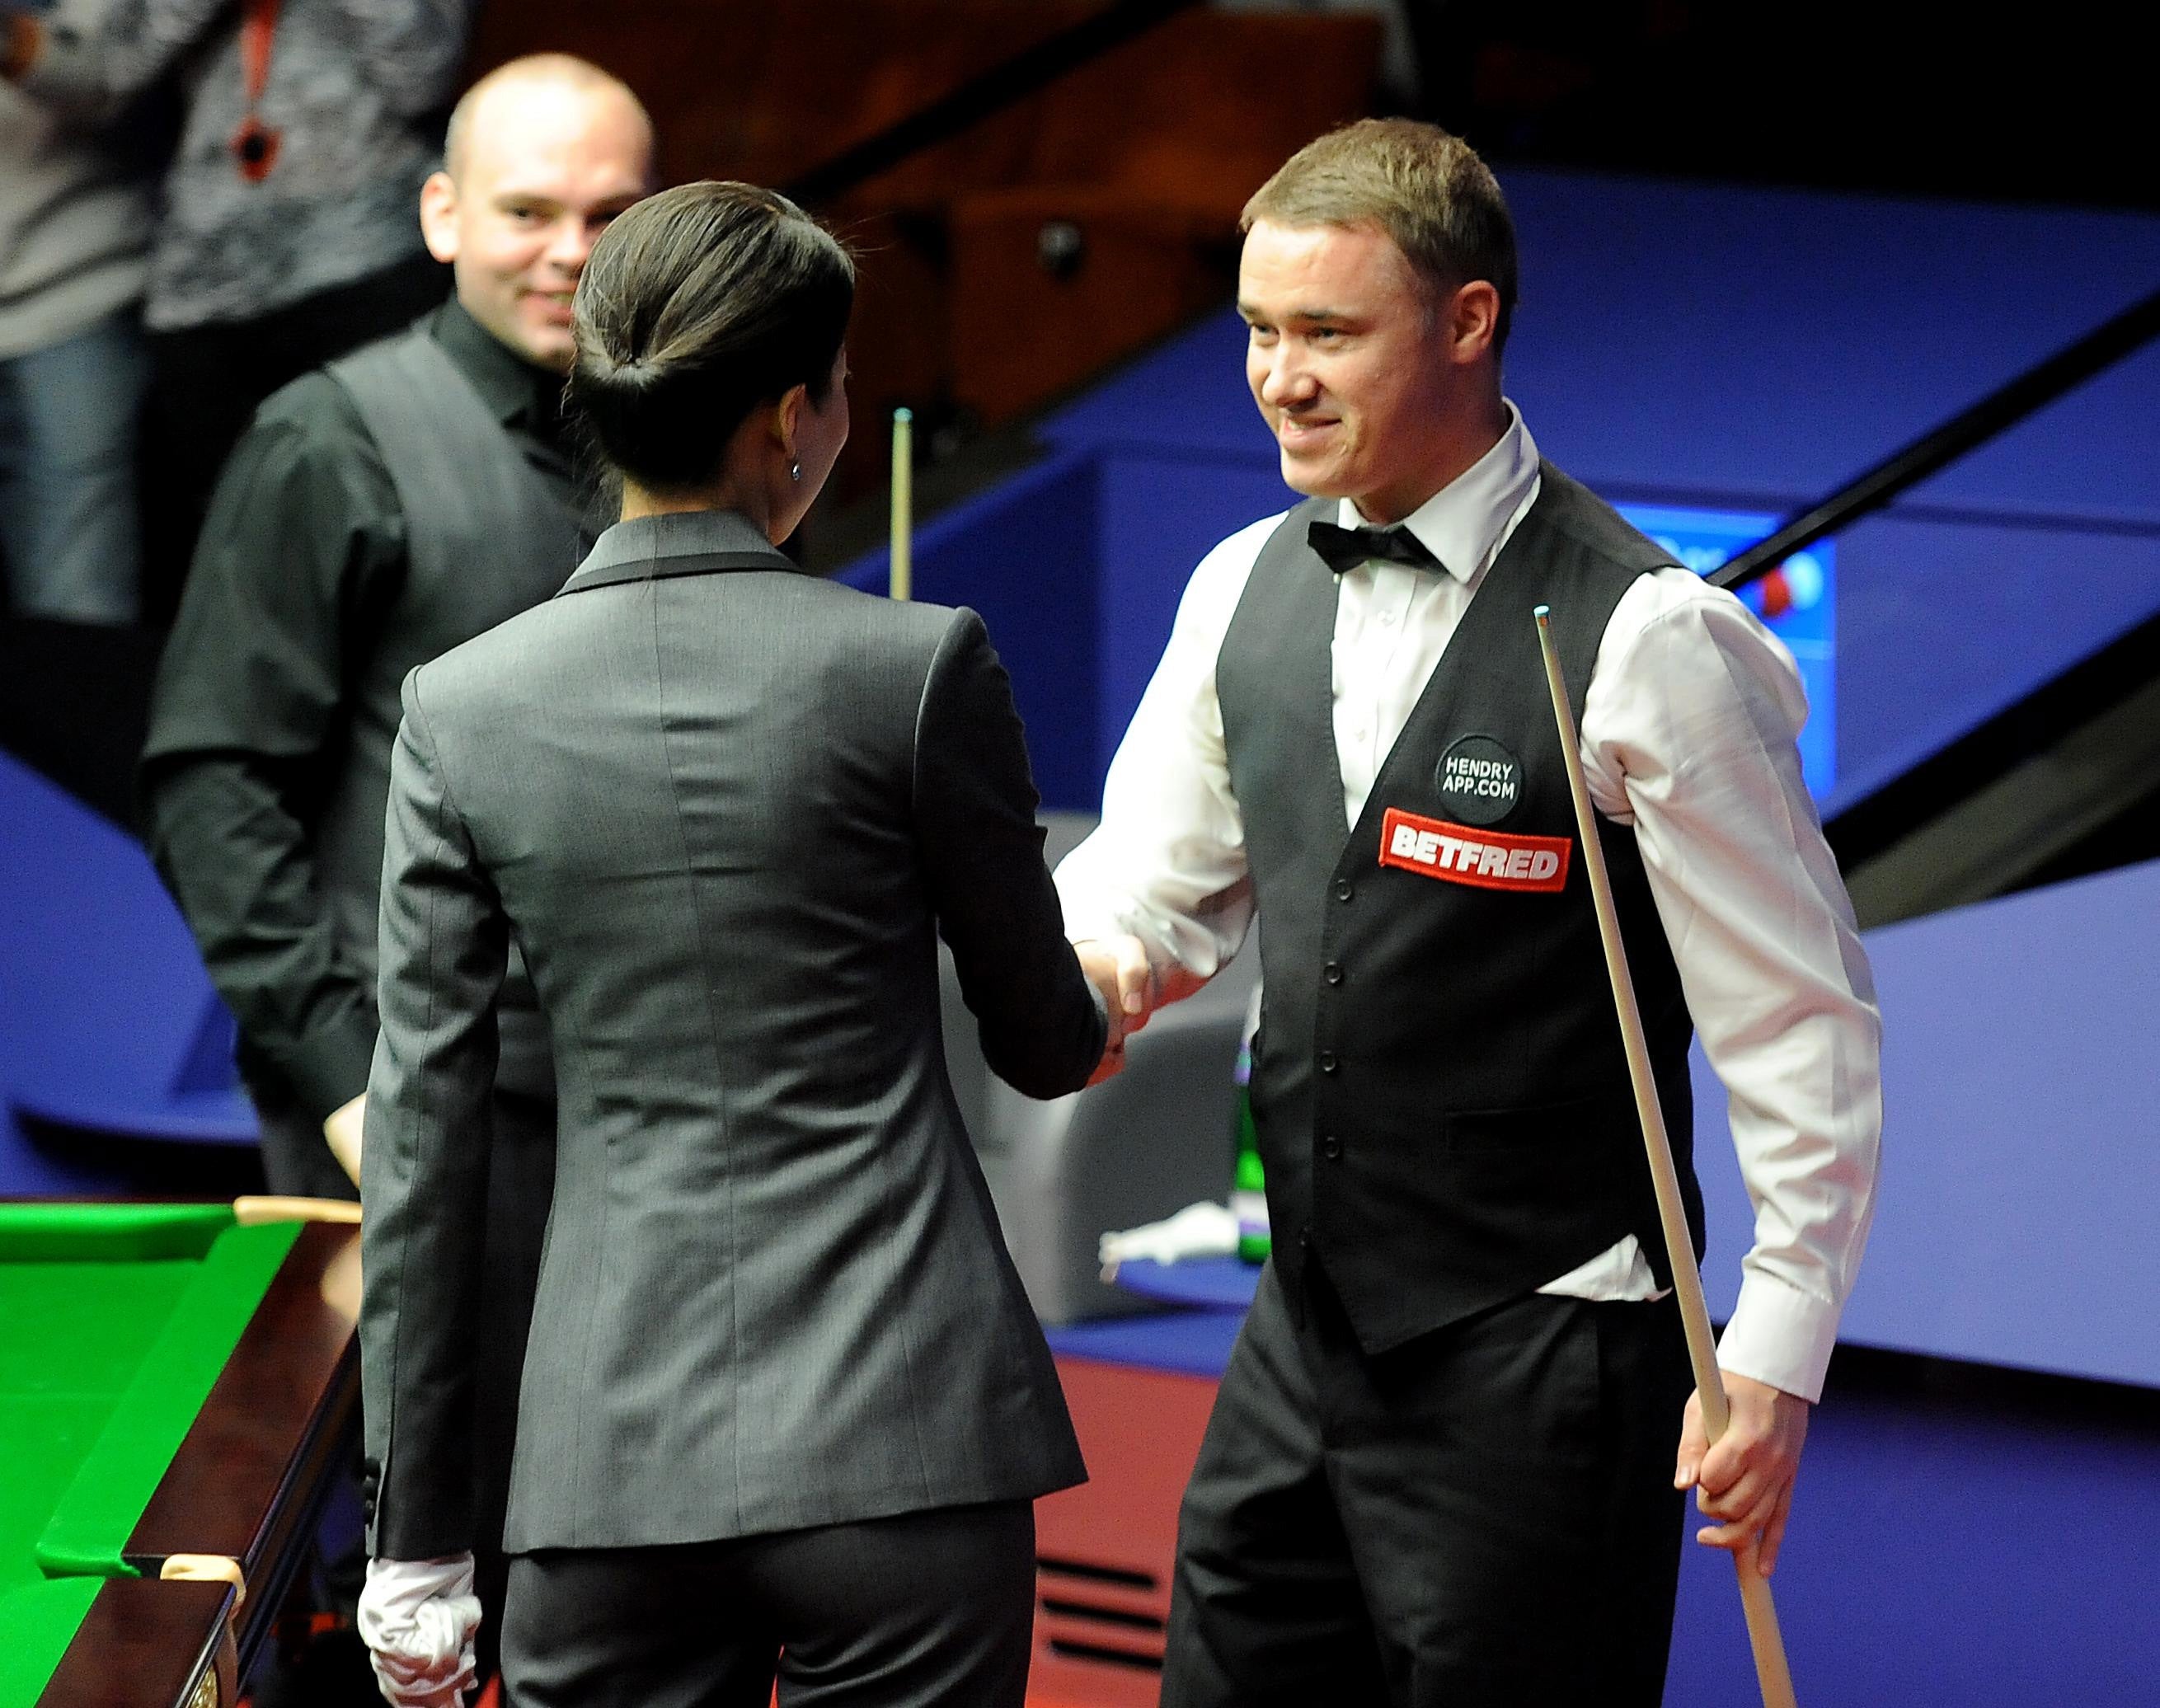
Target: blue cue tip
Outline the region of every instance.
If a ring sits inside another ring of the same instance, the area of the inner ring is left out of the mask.
[[[1541,604],[1534,608],[1534,616],[1541,621],[1549,617],[1550,610],[1550,605]]]
[[[897,423],[911,423],[912,418],[911,408],[903,406],[896,408],[893,413],[893,419]]]

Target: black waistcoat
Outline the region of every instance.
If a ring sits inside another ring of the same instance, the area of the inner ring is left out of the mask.
[[[396,597],[365,619],[349,644],[350,719],[342,770],[317,826],[317,856],[328,903],[339,921],[343,947],[373,977],[391,755],[401,714],[401,684],[409,671],[553,596],[578,566],[583,541],[568,471],[536,466],[424,324],[330,364],[328,371],[346,391],[376,446],[396,490],[406,533],[406,565]],[[498,1012],[500,1087],[531,1096],[553,1095],[552,1049],[531,984],[514,947]]]
[[[1305,542],[1309,521],[1334,518],[1333,500],[1300,504],[1262,548],[1220,650],[1217,672],[1231,782],[1243,813],[1259,916],[1266,998],[1251,1082],[1279,1270],[1293,1301],[1307,1260],[1321,1264],[1367,1351],[1379,1352],[1543,1285],[1633,1233],[1663,1283],[1667,1264],[1532,613],[1546,604],[1577,716],[1612,610],[1636,576],[1672,561],[1595,496],[1548,464],[1538,498],[1485,576],[1347,836],[1332,717],[1336,580]],[[1601,834],[1699,1255],[1702,1213],[1690,1159],[1689,1017],[1632,830],[1601,821]]]

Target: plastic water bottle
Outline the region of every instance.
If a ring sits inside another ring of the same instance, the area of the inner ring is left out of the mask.
[[[1249,1035],[1239,1049],[1233,1070],[1234,1097],[1233,1136],[1234,1168],[1230,1206],[1238,1226],[1238,1255],[1247,1263],[1262,1264],[1270,1254],[1270,1238],[1263,1166],[1259,1150],[1249,1091],[1252,1067],[1251,1040]]]

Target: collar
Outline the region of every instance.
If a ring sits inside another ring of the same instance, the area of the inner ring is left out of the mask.
[[[528,362],[483,327],[453,295],[432,314],[431,333],[470,381],[488,408],[504,426],[521,426],[550,444],[558,435],[563,376]]]
[[[1538,450],[1516,405],[1505,399],[1509,424],[1499,439],[1479,460],[1423,503],[1401,523],[1435,554],[1456,581],[1467,584],[1477,576],[1537,484],[1540,465]],[[1338,524],[1346,528],[1372,526],[1347,497],[1339,503]]]
[[[768,541],[761,530],[739,513],[731,511],[703,510],[646,516],[617,522],[605,530],[558,595],[627,581],[730,570],[766,570],[801,573],[798,566]]]

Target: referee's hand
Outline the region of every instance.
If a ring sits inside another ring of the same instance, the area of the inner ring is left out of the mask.
[[[1772,1574],[1784,1534],[1811,1408],[1808,1401],[1763,1383],[1726,1372],[1723,1376],[1730,1410],[1729,1430],[1714,1446],[1706,1441],[1698,1394],[1691,1394],[1686,1404],[1675,1478],[1676,1488],[1695,1488],[1699,1509],[1718,1523],[1697,1531],[1698,1543],[1754,1556],[1757,1568],[1765,1578]]]
[[[418,1561],[370,1560],[355,1622],[367,1648],[379,1690],[393,1708],[460,1708],[477,1685],[474,1641],[482,1615],[474,1589],[474,1559],[470,1553]]]

